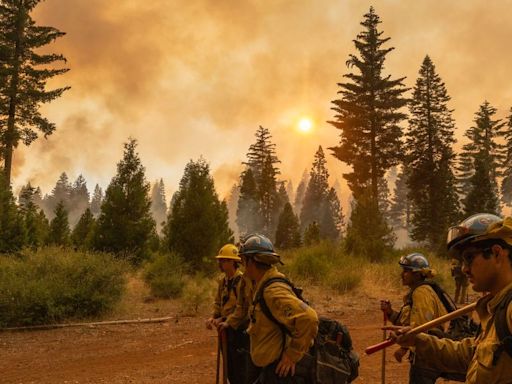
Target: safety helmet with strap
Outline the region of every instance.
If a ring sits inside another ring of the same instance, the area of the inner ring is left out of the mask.
[[[224,259],[233,260],[237,262],[241,262],[241,259],[238,254],[239,254],[238,248],[233,244],[226,244],[219,250],[218,255],[214,258],[219,259]]]
[[[266,237],[262,235],[258,234],[254,234],[247,236],[240,248],[239,255],[246,257],[251,258],[257,262],[264,264],[271,265],[279,263],[283,264],[280,260],[280,256],[276,253],[273,245],[271,241]]]
[[[459,258],[461,249],[469,244],[491,239],[501,239],[512,246],[512,218],[508,217],[504,219],[492,214],[480,213],[471,216],[458,225],[450,228],[449,227],[447,239],[447,247],[450,254],[454,257]]]
[[[415,272],[426,272],[431,271],[429,262],[423,254],[415,252],[417,253],[412,253],[401,257],[399,261],[399,265],[403,268]]]

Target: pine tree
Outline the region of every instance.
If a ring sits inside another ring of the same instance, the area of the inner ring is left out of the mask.
[[[248,167],[241,175],[241,187],[238,211],[237,220],[240,231],[244,234],[251,232],[258,232],[272,238],[275,232],[279,215],[282,208],[277,189],[277,177],[280,173],[277,164],[280,163],[275,152],[275,144],[270,141],[272,137],[269,130],[260,126],[256,133],[256,142],[250,146],[247,156],[247,161],[243,163]],[[253,190],[251,178],[253,178],[255,187],[257,192],[256,199],[251,195]],[[253,216],[247,216],[253,213],[254,208],[256,212],[257,219]],[[248,191],[245,187],[245,177],[248,184]],[[253,200],[256,200],[256,209],[254,206]],[[250,194],[246,196],[246,191]],[[247,223],[243,221],[247,219]]]
[[[15,203],[11,188],[3,175],[0,175],[0,253],[9,253],[18,251],[26,244],[26,233],[22,215]]]
[[[304,245],[309,246],[317,244],[320,242],[320,228],[317,222],[313,220],[306,228],[304,232]]]
[[[262,234],[272,238],[274,234],[277,225],[278,215],[282,206],[278,195],[275,170],[273,166],[271,156],[268,155],[263,167],[258,188],[260,214],[263,220],[261,231]]]
[[[394,80],[382,74],[386,57],[394,48],[382,48],[390,39],[381,37],[383,33],[377,28],[381,21],[372,6],[361,24],[365,28],[353,42],[361,57],[351,54],[347,62],[347,66],[356,68],[358,73],[350,73],[343,76],[351,81],[339,84],[341,99],[334,100],[335,120],[329,123],[342,132],[339,146],[331,148],[335,157],[353,168],[352,172],[343,174],[356,200],[369,188],[370,196],[374,201],[378,201],[378,183],[389,168],[399,163],[401,158],[400,141],[402,134],[399,124],[406,116],[400,110],[407,102],[403,95],[407,90],[403,84],[404,77]]]
[[[286,249],[298,247],[301,245],[301,240],[299,222],[298,217],[294,213],[291,204],[288,202],[286,202],[283,209],[279,219],[275,236],[275,246],[280,249]]]
[[[68,213],[66,210],[62,201],[60,201],[57,205],[54,212],[54,217],[50,223],[50,230],[48,236],[48,243],[51,245],[64,246],[68,246],[70,243],[70,229],[68,219]]]
[[[390,208],[389,216],[390,220],[389,221],[393,228],[398,229],[409,229],[410,225],[411,205],[408,195],[409,193],[407,185],[407,172],[405,166],[398,174],[396,178],[394,192]]]
[[[79,175],[71,187],[69,193],[69,200],[67,204],[67,209],[69,213],[69,222],[71,227],[74,227],[77,223],[84,211],[89,208],[89,202],[90,196],[88,191],[86,182],[83,176]]]
[[[19,207],[23,220],[26,233],[26,246],[36,249],[44,245],[45,244],[48,231],[48,223],[46,217],[39,215],[38,208],[34,203],[34,196],[36,196],[37,190],[31,186],[30,181],[27,185],[22,187],[19,196]]]
[[[341,131],[340,145],[330,148],[336,158],[352,167],[352,171],[343,175],[347,182],[355,201],[351,214],[350,223],[347,228],[346,249],[351,252],[369,256],[375,259],[381,258],[386,250],[394,243],[382,213],[378,210],[379,192],[379,182],[390,168],[398,164],[402,158],[401,143],[402,131],[399,124],[407,116],[400,111],[408,102],[403,95],[407,90],[402,81],[406,78],[391,79],[390,75],[383,75],[384,64],[386,57],[394,48],[382,48],[391,39],[382,37],[383,32],[377,30],[381,21],[372,6],[361,24],[364,28],[354,41],[359,57],[351,54],[347,62],[347,66],[356,68],[357,72],[344,75],[350,82],[339,83],[341,98],[333,101],[335,114],[335,119],[329,123]],[[373,216],[377,228],[373,232],[373,224],[369,241],[364,240],[369,227],[367,225]]]
[[[233,229],[235,238],[238,238],[240,233],[237,223],[237,213],[238,205],[240,194],[240,190],[238,184],[235,183],[231,188],[226,202],[228,210],[229,218],[229,227]]]
[[[242,173],[240,185],[240,194],[238,202],[237,217],[237,223],[240,233],[244,235],[261,231],[262,225],[262,218],[259,213],[259,197],[256,182],[251,168],[247,168],[245,172]]]
[[[297,190],[295,196],[294,207],[294,211],[300,214],[302,210],[302,208],[307,186],[309,182],[309,173],[306,168],[303,173],[301,180],[297,188]]]
[[[104,195],[102,189],[98,186],[100,185],[96,184],[91,201],[90,206],[91,212],[96,219],[100,214],[101,212],[101,207],[104,197]]]
[[[503,178],[501,187],[502,201],[506,206],[512,206],[512,107],[510,110],[510,114],[507,118],[507,123],[504,132],[505,146],[504,151]]]
[[[164,229],[165,238],[164,243],[169,251],[175,252],[189,262],[195,270],[205,271],[211,271],[214,263],[213,255],[226,243],[233,240],[231,231],[228,225],[228,215],[226,203],[220,202],[215,190],[213,178],[210,174],[209,164],[201,157],[197,162],[190,161],[186,167],[173,203],[169,217]]]
[[[256,142],[250,146],[247,155],[247,161],[242,163],[248,166],[252,171],[257,184],[260,184],[261,178],[264,174],[264,168],[269,157],[275,175],[281,174],[276,164],[281,163],[277,157],[275,149],[276,145],[271,141],[272,137],[269,130],[261,126],[260,125],[256,133]]]
[[[325,156],[321,145],[316,152],[310,174],[310,177],[303,202],[302,210],[300,214],[300,219],[302,228],[308,227],[312,222],[316,222],[319,227],[320,234],[320,238],[338,239],[339,234],[336,230],[336,220],[333,214],[336,214],[330,204],[328,195],[330,190],[328,182],[329,174],[326,165]]]
[[[1,4],[0,21],[0,65],[2,69],[0,87],[0,125],[2,129],[1,141],[3,152],[5,182],[10,185],[13,153],[20,141],[26,145],[30,145],[38,136],[38,130],[46,137],[52,134],[55,129],[55,125],[42,116],[39,110],[40,104],[47,103],[61,96],[69,87],[58,88],[50,91],[45,90],[47,81],[58,75],[65,73],[67,69],[52,69],[53,64],[60,61],[66,61],[63,55],[40,53],[41,49],[65,34],[55,28],[36,25],[30,14],[41,0],[3,0]]]
[[[342,207],[335,188],[331,187],[327,195],[327,203],[329,209],[325,210],[325,211],[329,216],[322,221],[325,222],[331,222],[329,218],[333,218],[332,222],[333,226],[327,229],[327,238],[336,239],[342,235],[345,224],[345,217],[343,213]]]
[[[431,248],[440,249],[444,246],[447,229],[456,223],[459,209],[456,189],[454,183],[454,154],[451,148],[455,142],[454,135],[455,124],[452,116],[452,112],[447,105],[450,99],[444,83],[436,71],[432,61],[427,55],[421,66],[410,104],[410,114],[409,127],[406,137],[407,150],[406,157],[408,196],[411,202],[411,238],[417,241],[425,241]]]
[[[150,186],[145,177],[145,170],[136,151],[137,141],[133,138],[124,144],[124,152],[122,160],[117,164],[117,173],[111,181],[106,191],[104,200],[101,207],[101,213],[98,219],[93,243],[96,249],[113,253],[119,257],[128,260],[134,265],[138,265],[149,256],[150,246],[156,236],[155,223],[151,215],[150,209],[151,203],[149,195]]]
[[[62,201],[67,212],[69,212],[70,201],[72,186],[66,173],[64,171],[59,177],[50,195],[46,195],[43,201],[43,208],[47,217],[51,219],[54,217],[54,213],[57,206]]]
[[[160,233],[165,222],[167,217],[167,207],[164,184],[162,179],[154,183],[151,193],[151,212],[157,226],[157,232]]]
[[[294,190],[292,180],[288,180],[286,183],[286,185],[285,190],[289,201],[292,202],[294,201]]]
[[[486,100],[475,114],[475,125],[468,129],[465,135],[470,141],[463,146],[463,151],[459,165],[459,181],[460,190],[466,194],[463,200],[465,216],[478,212],[500,213],[499,203],[497,178],[502,176],[502,166],[506,157],[503,146],[498,139],[505,134],[503,130],[505,123],[500,119],[493,119],[496,110]]]
[[[86,208],[73,230],[71,236],[71,241],[74,246],[78,248],[86,249],[90,249],[92,245],[93,238],[96,221],[90,209],[91,208]]]
[[[391,251],[396,240],[392,231],[388,226],[384,218],[380,212],[369,191],[366,195],[361,195],[358,200],[353,200],[350,221],[348,224],[345,239],[345,250],[349,253],[365,257],[373,261],[378,261],[382,259],[387,252]]]

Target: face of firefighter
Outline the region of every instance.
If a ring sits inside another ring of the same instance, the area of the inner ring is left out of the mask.
[[[500,269],[502,266],[500,261],[497,257],[501,252],[506,253],[499,245],[495,245],[489,248],[481,249],[473,246],[463,250],[462,255],[463,263],[462,268],[463,272],[467,275],[474,291],[479,292],[492,292],[494,287],[499,280]]]
[[[232,273],[236,270],[235,263],[233,260],[227,259],[218,259],[218,263],[219,269],[220,271],[225,273],[228,274]]]
[[[401,274],[402,284],[405,286],[411,287],[412,286],[419,281],[420,278],[419,273],[416,273],[406,268],[403,268]]]
[[[249,279],[254,280],[255,280],[256,274],[256,265],[252,259],[245,256],[241,256],[242,260],[242,264],[244,268],[244,275],[248,277]]]

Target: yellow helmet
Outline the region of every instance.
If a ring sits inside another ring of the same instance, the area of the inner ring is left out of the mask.
[[[241,259],[238,255],[238,249],[235,245],[231,244],[226,244],[220,249],[218,255],[214,258],[219,259],[228,259],[233,260],[239,262],[241,261]]]

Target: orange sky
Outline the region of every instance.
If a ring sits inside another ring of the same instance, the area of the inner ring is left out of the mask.
[[[360,0],[232,0],[46,0],[36,10],[34,16],[38,22],[56,27],[68,33],[50,48],[66,56],[71,71],[50,84],[54,86],[66,84],[72,87],[62,98],[44,107],[44,114],[57,124],[57,131],[46,140],[40,139],[29,148],[21,148],[15,152],[14,184],[16,188],[30,180],[48,193],[63,170],[73,179],[82,172],[91,190],[97,182],[106,187],[122,154],[122,144],[130,135],[139,140],[139,151],[150,181],[162,177],[168,189],[175,190],[187,161],[203,155],[210,163],[221,195],[225,194],[238,177],[242,161],[259,124],[269,128],[273,134],[284,178],[292,178],[295,186],[304,169],[309,167],[318,144],[327,147],[338,144],[338,131],[324,122],[333,116],[330,102],[336,97],[337,83],[347,71],[345,62],[354,49],[352,41],[361,29],[359,23],[372,3],[383,22],[380,27],[396,49],[387,58],[385,71],[394,77],[407,76],[406,84],[413,87],[421,62],[426,54],[430,55],[451,96],[460,138],[473,119],[473,114],[485,99],[498,109],[499,116],[504,117],[512,105],[512,49],[512,28],[508,22],[512,1],[454,0],[393,0],[368,2]],[[315,121],[314,133],[302,135],[297,132],[296,123],[302,115],[310,115]],[[329,155],[331,176],[341,179],[342,165]]]

